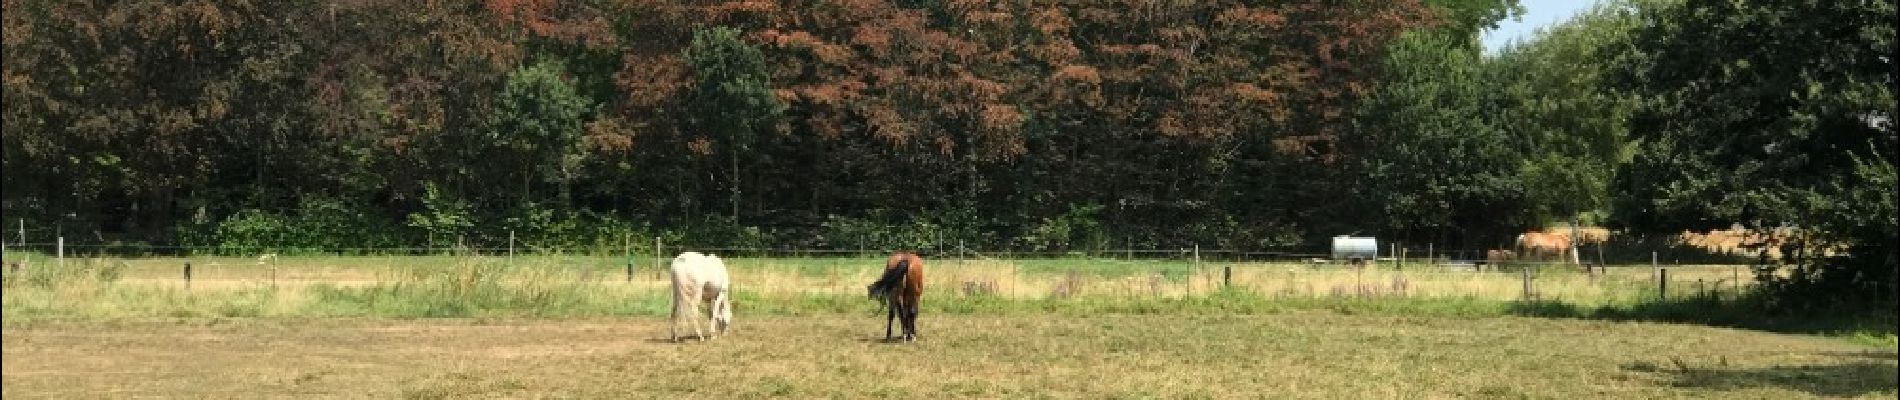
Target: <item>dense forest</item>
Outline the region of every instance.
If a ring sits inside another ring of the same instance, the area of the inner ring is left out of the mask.
[[[697,244],[798,246],[909,245],[943,236],[980,245],[1062,250],[1098,246],[1283,246],[1332,234],[1378,232],[1382,227],[1345,205],[1361,183],[1350,164],[1361,156],[1337,145],[1352,132],[1356,107],[1379,86],[1385,53],[1407,32],[1438,29],[1443,43],[1476,57],[1476,30],[1505,16],[1511,5],[1493,1],[1436,9],[1414,2],[1366,1],[1324,5],[1223,2],[796,1],[795,2],[537,1],[438,2],[16,1],[6,2],[6,216],[38,227],[57,222],[100,239],[211,245],[346,247],[496,242],[512,231],[529,241],[620,241],[619,231],[670,232]],[[1487,229],[1529,224],[1513,202],[1496,205],[1499,214],[1406,228],[1419,232],[1451,231],[1454,223],[1482,221]]]
[[[495,245],[514,235],[530,246],[615,249],[629,235],[705,245],[817,248],[925,247],[952,240],[974,247],[1054,251],[1199,245],[1241,250],[1309,247],[1340,233],[1475,248],[1504,245],[1518,232],[1556,222],[1605,224],[1630,232],[1670,233],[1740,224],[1755,230],[1802,227],[1790,259],[1814,279],[1893,292],[1896,263],[1893,1],[1613,1],[1498,52],[1488,53],[1476,41],[1480,32],[1522,12],[1515,0],[1331,1],[992,1],[956,0],[723,1],[582,0],[394,1],[5,0],[4,7],[4,216],[9,224],[57,228],[80,242],[275,249]]]

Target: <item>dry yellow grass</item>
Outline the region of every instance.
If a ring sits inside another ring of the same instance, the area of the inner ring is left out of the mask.
[[[183,287],[180,259],[71,260],[63,269],[8,273],[5,294],[4,395],[32,398],[115,397],[634,397],[638,398],[863,397],[1283,397],[1306,398],[1413,397],[1893,397],[1895,391],[1892,349],[1841,340],[1697,326],[1510,317],[1522,293],[1522,275],[1416,267],[1357,270],[1296,264],[1093,260],[932,260],[921,344],[879,344],[883,321],[862,295],[882,263],[876,259],[730,259],[740,308],[733,335],[713,343],[665,343],[666,281],[644,259],[630,282],[618,258],[284,257],[271,266],[252,259],[194,259],[194,285]],[[1541,298],[1579,305],[1606,304],[1652,295],[1653,269],[1623,266],[1593,276],[1563,267],[1546,267],[1534,276]],[[1669,267],[1678,287],[1750,275],[1729,266]],[[1224,267],[1233,267],[1232,285],[1251,296],[1209,295],[1222,284]],[[497,316],[501,319],[366,319],[361,316],[432,316]]]
[[[940,259],[929,261],[927,289],[931,297],[992,296],[1008,299],[1032,299],[1076,297],[1175,298],[1203,295],[1226,286],[1274,298],[1380,297],[1515,300],[1526,298],[1523,275],[1517,272],[1481,272],[1414,262],[1400,270],[1389,264],[1361,270],[1342,266],[1289,263],[1255,263],[1072,259],[1042,260]],[[97,281],[69,282],[50,289],[79,295],[102,293],[101,288],[138,288],[173,291],[186,291],[182,268],[188,261],[193,267],[190,292],[202,295],[273,287],[282,307],[292,306],[313,285],[345,287],[382,286],[440,278],[477,265],[498,265],[502,280],[584,284],[590,290],[627,296],[646,295],[668,291],[665,275],[648,259],[637,259],[633,276],[628,279],[625,258],[546,256],[507,258],[485,257],[285,257],[261,263],[252,258],[195,258],[69,259],[67,268],[39,265],[32,268],[111,269],[115,277],[110,284]],[[838,295],[860,296],[879,271],[881,260],[842,258],[728,258],[736,290],[760,296]],[[1601,305],[1656,297],[1657,270],[1646,266],[1618,266],[1588,274],[1574,266],[1548,265],[1534,269],[1532,291],[1537,298],[1581,305]],[[1668,266],[1672,297],[1701,292],[1731,293],[1754,284],[1754,273],[1741,266]]]
[[[331,397],[844,398],[1126,398],[1130,397],[1293,398],[1453,398],[1457,397],[1610,398],[1720,397],[1767,398],[1845,397],[1892,398],[1896,393],[1894,352],[1831,339],[1683,325],[1519,318],[1462,318],[1342,315],[1320,311],[1259,315],[1049,317],[929,316],[921,320],[922,340],[911,344],[881,343],[882,320],[870,315],[740,318],[732,335],[709,342],[667,343],[663,318],[484,320],[283,319],[196,321],[45,322],[7,325],[4,338],[4,393],[7,398],[182,397],[189,398]]]

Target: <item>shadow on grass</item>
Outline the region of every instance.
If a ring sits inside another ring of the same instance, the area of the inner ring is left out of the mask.
[[[1761,368],[1732,368],[1723,360],[1715,363],[1683,360],[1673,358],[1665,365],[1644,361],[1624,365],[1623,369],[1634,372],[1653,373],[1665,373],[1673,376],[1675,386],[1680,387],[1722,390],[1737,390],[1762,387],[1776,387],[1801,391],[1822,397],[1853,397],[1876,393],[1891,393],[1900,387],[1900,368],[1896,367],[1896,352],[1866,352],[1862,353],[1835,353],[1831,365],[1776,366]],[[1862,359],[1863,356],[1877,360]]]
[[[1727,298],[1712,296],[1694,296],[1664,300],[1654,300],[1631,305],[1608,305],[1597,307],[1580,306],[1559,301],[1522,301],[1513,303],[1507,307],[1507,312],[1513,315],[1535,317],[1684,323],[1788,333],[1826,334],[1851,334],[1892,337],[1900,328],[1900,320],[1893,310],[1856,311],[1850,310],[1816,313],[1793,313],[1772,311],[1751,297]]]
[[[704,337],[693,334],[682,334],[677,339],[657,337],[649,338],[645,340],[646,343],[661,344],[688,344],[710,342],[717,338],[710,335]]]

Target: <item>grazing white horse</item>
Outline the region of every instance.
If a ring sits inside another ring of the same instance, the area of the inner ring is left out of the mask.
[[[671,261],[671,270],[673,281],[673,309],[671,322],[672,340],[679,341],[678,326],[683,314],[693,326],[695,337],[703,340],[712,338],[701,331],[698,311],[700,303],[708,303],[711,316],[710,329],[715,336],[725,332],[731,323],[730,279],[722,260],[716,256],[692,252],[684,252]]]

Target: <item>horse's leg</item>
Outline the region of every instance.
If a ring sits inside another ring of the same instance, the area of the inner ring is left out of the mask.
[[[894,298],[887,298],[886,300],[887,314],[887,328],[885,340],[889,340],[893,338],[892,333],[892,321],[898,317],[899,305]]]
[[[681,311],[683,304],[680,288],[676,280],[674,284],[673,304],[669,327],[671,340],[675,342],[679,342],[678,327]]]
[[[721,290],[712,300],[708,305],[708,317],[706,322],[713,339],[716,338],[721,332],[717,321],[726,300],[726,293]]]
[[[730,313],[731,301],[729,297],[730,291],[729,290],[722,290],[718,296],[716,296],[711,312],[712,316],[712,328],[716,336],[724,333],[731,328],[719,323],[719,319],[722,317],[730,318]]]
[[[906,341],[914,341],[917,333],[916,320],[919,305],[917,299],[909,299],[905,307],[904,313],[905,337]]]
[[[707,312],[704,321],[707,330],[710,336],[702,336],[701,341],[716,338],[718,333],[716,323],[712,316],[716,315],[716,304],[712,303],[706,304]]]
[[[700,312],[701,301],[696,299],[691,303],[693,304],[692,321],[696,336],[699,340],[703,341],[707,339],[706,334],[701,329],[701,323],[702,315]]]
[[[703,293],[695,289],[689,298],[685,302],[689,308],[687,314],[689,323],[693,328],[695,334],[695,338],[703,341],[706,337],[704,333],[701,329],[701,318],[699,310],[700,305],[703,301]]]

